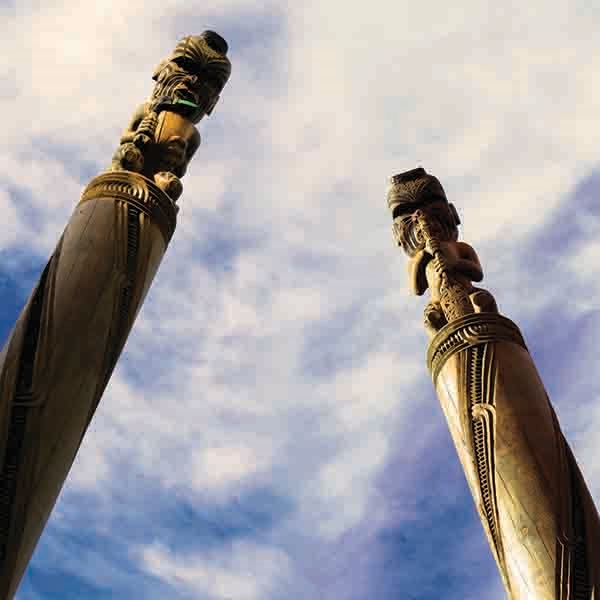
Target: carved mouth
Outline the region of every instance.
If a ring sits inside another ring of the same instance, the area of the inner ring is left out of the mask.
[[[180,99],[185,100],[196,104],[198,103],[198,99],[197,95],[192,92],[187,86],[183,85],[179,86],[176,86],[173,92],[174,96]]]

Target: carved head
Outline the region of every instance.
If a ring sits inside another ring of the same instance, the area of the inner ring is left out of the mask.
[[[231,73],[231,64],[227,56],[228,46],[225,40],[214,31],[206,31],[199,35],[185,37],[177,45],[170,57],[159,64],[153,76],[156,84],[150,100],[156,110],[169,110],[178,113],[197,124],[205,115],[210,115],[219,98],[221,92]]]
[[[393,230],[396,241],[409,256],[413,256],[425,247],[425,243],[419,223],[419,215],[425,214],[430,234],[443,241],[454,241],[458,239],[458,227],[460,221],[454,205],[448,202],[443,187],[437,178],[427,173],[422,167],[415,169],[390,177],[387,193],[387,202],[394,221]]]

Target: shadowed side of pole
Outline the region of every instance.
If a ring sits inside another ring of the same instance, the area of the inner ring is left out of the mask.
[[[424,313],[424,323],[431,339],[428,354],[428,367],[492,551],[510,600],[594,600],[600,591],[600,519],[579,468],[565,439],[536,368],[517,325],[499,313],[494,299],[489,292],[473,285],[484,277],[476,251],[471,246],[458,240],[459,215],[447,199],[439,181],[420,168],[392,177],[388,190],[388,204],[394,220],[393,230],[396,241],[409,257],[409,276],[413,292],[421,296],[429,289],[430,297]]]
[[[0,599],[12,599],[59,493],[175,229],[182,177],[201,140],[195,124],[212,111],[231,71],[225,41],[213,31],[182,39],[170,58],[159,64],[154,74],[156,85],[150,100],[139,107],[124,133],[110,169],[89,182],[37,284],[8,339],[0,359]]]

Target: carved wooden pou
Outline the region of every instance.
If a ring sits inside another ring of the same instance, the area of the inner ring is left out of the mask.
[[[448,202],[440,182],[420,168],[391,177],[387,195],[388,205],[392,213],[394,238],[409,257],[409,277],[414,293],[421,295],[430,289],[430,301],[425,310],[425,325],[431,339],[426,361],[485,531],[510,600],[598,600],[600,596],[600,519],[582,475],[562,432],[541,380],[518,327],[500,314],[490,293],[473,285],[484,277],[475,249],[458,239],[458,215],[453,205]]]
[[[183,189],[180,180],[201,139],[194,125],[211,112],[231,72],[225,40],[208,30],[200,35],[183,38],[170,58],[160,64],[154,75],[156,85],[150,99],[137,110],[113,159],[111,169],[90,181],[0,355],[0,599],[11,600],[58,496],[82,440],[175,229],[178,197]]]

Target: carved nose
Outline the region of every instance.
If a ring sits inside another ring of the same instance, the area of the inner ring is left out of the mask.
[[[202,32],[201,37],[205,39],[209,47],[215,51],[220,53],[226,55],[228,51],[228,45],[224,38],[215,32],[210,30],[205,30],[207,31]]]

